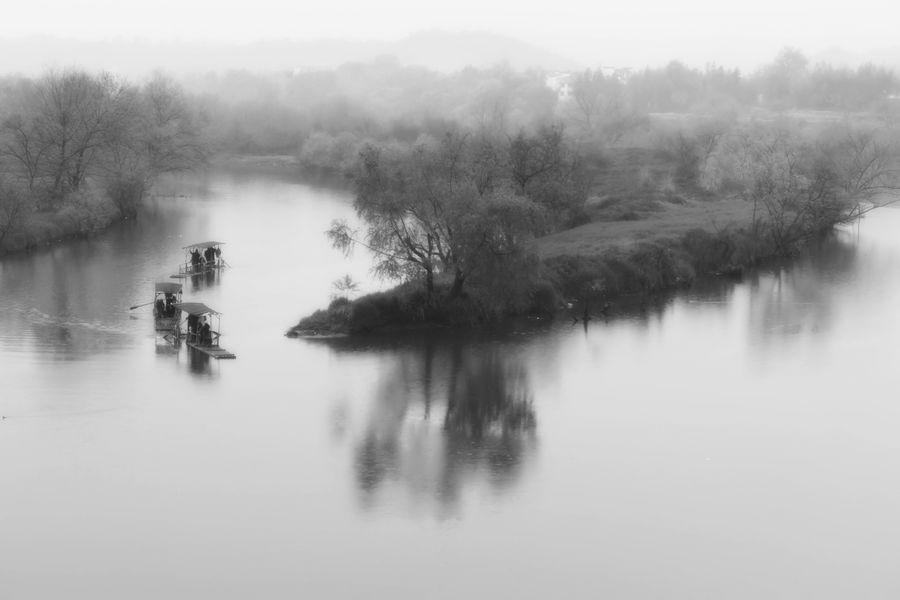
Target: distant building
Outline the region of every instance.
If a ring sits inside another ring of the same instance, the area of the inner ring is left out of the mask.
[[[598,68],[606,78],[611,78],[623,81],[628,78],[632,71],[632,67],[624,67],[602,66]]]
[[[568,100],[572,95],[572,91],[571,80],[573,76],[573,73],[567,72],[554,72],[549,74],[548,74],[545,80],[547,87],[556,92],[559,100]]]
[[[578,72],[568,72],[556,71],[548,74],[545,79],[545,83],[547,87],[556,92],[559,100],[569,100],[572,96],[572,80]],[[621,82],[625,81],[631,73],[632,69],[628,67],[599,66],[596,70],[601,72],[606,79],[615,79]]]

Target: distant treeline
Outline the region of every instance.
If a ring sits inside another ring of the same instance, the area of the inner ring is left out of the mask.
[[[305,169],[349,173],[362,145],[368,141],[411,143],[421,135],[440,136],[452,125],[477,130],[513,134],[522,129],[534,130],[551,122],[564,123],[570,136],[598,145],[627,144],[655,112],[730,117],[755,108],[771,110],[804,109],[852,112],[869,111],[892,113],[895,109],[892,95],[900,90],[900,83],[891,70],[867,64],[853,69],[810,64],[800,52],[786,48],[773,61],[750,75],[715,65],[695,70],[675,61],[666,66],[633,72],[598,69],[572,73],[549,73],[542,71],[516,71],[504,66],[487,69],[466,68],[451,75],[403,65],[388,59],[344,65],[332,70],[255,74],[237,71],[191,78],[184,86],[196,96],[210,120],[210,134],[218,149],[233,153],[298,155]]]
[[[78,70],[53,71],[38,79],[11,77],[0,79],[0,248],[20,248],[103,227],[117,218],[133,216],[152,181],[162,173],[189,168],[204,159],[208,149],[203,137],[204,124],[197,107],[174,81],[158,75],[141,85],[133,85],[108,74],[91,74]]]
[[[698,187],[712,156],[739,123],[762,116],[770,121],[789,108],[873,114],[882,123],[894,121],[900,107],[893,97],[900,85],[892,71],[870,65],[849,69],[812,64],[798,51],[786,49],[771,63],[749,75],[714,66],[696,70],[675,62],[666,66],[634,72],[599,69],[570,73],[514,70],[506,66],[483,69],[468,68],[448,74],[402,65],[390,59],[348,64],[332,70],[266,73],[230,72],[197,76],[179,83],[160,75],[137,85],[112,76],[73,70],[48,73],[39,79],[12,77],[0,78],[0,244],[18,234],[18,246],[56,235],[55,225],[42,234],[33,232],[49,214],[80,222],[63,226],[59,233],[93,227],[112,213],[131,216],[154,178],[164,172],[192,167],[211,153],[291,155],[306,173],[360,180],[360,156],[372,146],[386,156],[398,156],[435,144],[448,134],[486,141],[494,156],[513,162],[516,152],[543,146],[520,142],[545,139],[548,131],[559,137],[558,147],[587,180],[613,148],[642,147],[666,156],[674,166],[675,184]],[[556,227],[574,224],[585,217],[577,205],[569,203],[562,216],[552,215]],[[584,198],[586,184],[579,183],[578,197]],[[536,153],[526,160],[542,160]]]

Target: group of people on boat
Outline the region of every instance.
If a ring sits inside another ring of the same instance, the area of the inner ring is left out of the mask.
[[[155,303],[156,315],[158,318],[165,317],[174,317],[176,314],[175,304],[177,303],[177,299],[174,293],[165,292],[164,297],[158,296]]]
[[[212,345],[212,332],[209,321],[206,316],[198,316],[190,313],[187,318],[188,340],[189,340],[204,346],[208,346]]]
[[[198,270],[210,266],[216,265],[221,255],[221,250],[219,247],[209,246],[201,253],[198,247],[193,248],[190,253],[190,261],[193,269]]]

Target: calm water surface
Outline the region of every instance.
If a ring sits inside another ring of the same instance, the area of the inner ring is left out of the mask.
[[[282,334],[296,319],[327,302],[333,280],[347,272],[374,290],[365,254],[345,259],[322,236],[332,218],[353,218],[349,195],[270,177],[215,173],[167,184],[140,220],[98,237],[0,261],[0,479],[0,598],[425,598],[896,597],[900,592],[900,369],[900,210],[883,210],[787,269],[692,290],[649,306],[617,309],[618,317],[583,328],[562,320],[481,336],[406,336],[399,339],[328,343],[286,339]],[[151,297],[152,284],[178,269],[182,245],[208,238],[223,239],[230,268],[215,280],[187,283],[185,299],[203,301],[224,313],[222,345],[239,355],[237,361],[210,361],[156,337],[149,309],[127,310]]]

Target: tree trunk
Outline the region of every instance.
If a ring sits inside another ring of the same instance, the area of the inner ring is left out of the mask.
[[[434,288],[434,279],[433,268],[429,266],[425,266],[426,273],[426,277],[425,281],[426,289],[426,299],[428,304],[431,304]]]
[[[462,272],[458,267],[455,272],[454,281],[449,294],[449,298],[455,298],[459,296],[462,292],[465,277]]]

